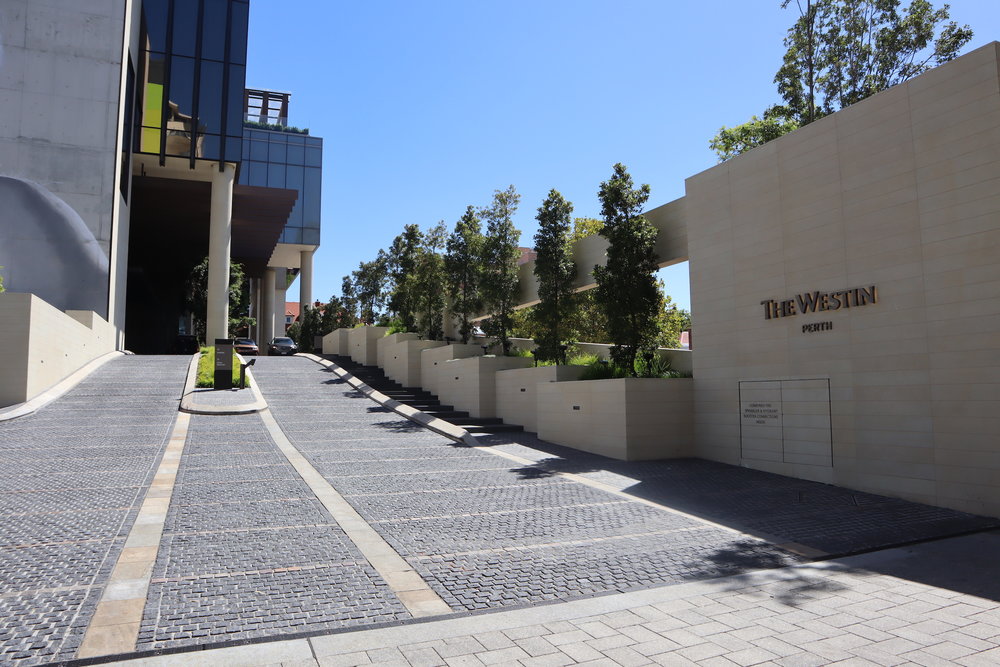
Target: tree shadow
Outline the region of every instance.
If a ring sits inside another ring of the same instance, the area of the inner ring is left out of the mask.
[[[422,425],[406,420],[393,420],[395,421],[374,422],[373,425],[388,431],[396,433],[414,433],[423,431],[425,429]]]
[[[365,409],[369,413],[390,413],[391,411],[385,407],[379,406],[370,406]]]

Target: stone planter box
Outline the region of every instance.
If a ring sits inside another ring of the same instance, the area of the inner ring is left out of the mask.
[[[452,359],[484,355],[481,347],[471,344],[451,344],[440,347],[423,350],[421,354],[421,387],[434,394],[438,394],[438,379],[439,371],[443,369],[445,362]]]
[[[348,338],[351,328],[340,328],[322,337],[322,353],[326,354],[346,356],[349,354],[349,343]]]
[[[377,359],[378,368],[385,369],[385,358],[386,350],[397,343],[407,340],[415,340],[419,339],[419,335],[415,333],[396,333],[381,337],[376,341]]]
[[[656,353],[662,359],[669,360],[673,369],[682,372],[691,373],[693,369],[692,362],[692,350],[665,348],[657,348]],[[610,351],[613,346],[609,344],[585,343],[576,343],[575,346],[581,353],[588,354],[595,354],[600,358],[606,360],[610,359]]]
[[[452,405],[458,410],[468,411],[471,416],[477,418],[489,418],[496,417],[496,373],[512,369],[526,369],[534,364],[531,359],[520,357],[505,357],[493,355],[447,360],[439,371],[437,395],[442,404]]]
[[[422,351],[429,349],[443,347],[447,344],[441,341],[425,340],[406,340],[386,348],[383,370],[386,375],[406,387],[424,387],[422,376]]]
[[[506,370],[496,373],[496,416],[502,418],[505,423],[520,425],[529,431],[537,432],[537,385],[544,383],[577,380],[585,370],[584,366],[554,365]]]
[[[621,460],[649,460],[693,456],[693,380],[689,378],[657,379],[627,378],[619,379],[542,383],[537,386],[538,400],[537,405],[538,435],[542,440]]]
[[[365,326],[352,329],[348,335],[349,347],[348,354],[353,361],[368,366],[377,366],[377,341],[385,336],[388,327]]]

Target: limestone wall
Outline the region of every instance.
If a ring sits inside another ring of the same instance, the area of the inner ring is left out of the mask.
[[[685,206],[689,236],[692,312],[696,325],[694,359],[697,456],[975,512],[1000,515],[1000,109],[998,43],[993,43],[687,180]]]

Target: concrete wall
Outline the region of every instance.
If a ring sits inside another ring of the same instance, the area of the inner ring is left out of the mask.
[[[687,180],[685,203],[689,237],[692,310],[696,324],[694,361],[697,456],[980,513],[1000,515],[1000,137],[1000,45],[996,42]],[[825,297],[827,309],[801,314],[801,296],[877,287],[877,303],[832,309],[845,296]],[[763,301],[792,301],[796,314],[766,316]]]
[[[407,340],[416,340],[420,337],[415,333],[396,333],[384,336],[376,341],[377,359],[377,364],[381,369],[386,369],[386,352],[388,348],[399,342]]]
[[[109,261],[115,198],[119,196],[116,169],[119,162],[118,131],[126,1],[106,0],[97,11],[75,0],[6,0],[0,4],[0,119],[0,175],[27,183],[34,189],[21,200],[33,215],[63,226],[65,234],[33,236],[40,226],[25,224],[25,216],[8,206],[0,211],[0,244],[12,255],[3,259],[7,286],[12,291],[42,293],[60,308],[87,308],[107,316]],[[63,292],[31,284],[36,281],[46,282],[47,273],[35,271],[39,265],[57,273],[70,261],[77,280],[62,282]],[[59,215],[58,204],[67,205],[74,215]],[[72,234],[72,245],[61,240]],[[52,202],[35,195],[52,196]],[[77,230],[74,216],[81,221]]]
[[[468,411],[470,416],[478,418],[496,418],[496,374],[507,369],[528,368],[534,363],[528,358],[494,356],[490,355],[447,360],[438,367],[435,393],[443,404],[452,405],[458,410]]]
[[[693,379],[667,379],[626,378],[622,379],[558,382],[537,384],[537,434],[543,440],[621,460],[648,460],[691,456],[693,451]]]
[[[503,419],[505,423],[520,425],[528,431],[538,432],[537,407],[538,396],[537,385],[543,383],[577,380],[586,368],[582,366],[554,365],[500,371],[495,375],[496,395],[496,416]]]
[[[386,351],[383,369],[386,375],[406,387],[424,387],[422,375],[422,351],[445,346],[445,342],[428,340],[415,340],[409,339],[391,346]]]
[[[59,311],[32,294],[0,293],[0,357],[0,408],[26,401],[46,390],[94,359],[114,350],[117,338],[115,328],[92,311]]]
[[[346,328],[340,328],[324,336],[322,340],[322,353],[344,356],[349,355],[349,334],[352,329]]]
[[[352,360],[363,365],[372,366],[377,365],[377,343],[385,334],[388,328],[384,327],[365,326],[351,329],[348,335],[348,354]]]
[[[445,364],[448,360],[483,355],[483,349],[477,345],[469,344],[452,344],[421,351],[421,387],[432,393],[437,394],[440,388],[439,378],[444,371]]]

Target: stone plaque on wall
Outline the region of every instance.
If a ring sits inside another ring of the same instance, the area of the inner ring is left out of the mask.
[[[832,467],[832,444],[829,379],[792,379],[781,380],[740,381],[739,385],[740,411],[741,459],[749,464],[754,462],[787,463]]]

